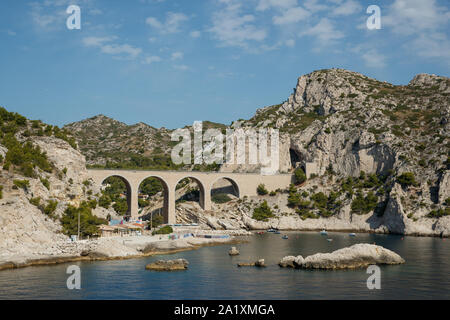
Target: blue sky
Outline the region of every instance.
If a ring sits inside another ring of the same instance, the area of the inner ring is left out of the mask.
[[[156,127],[173,128],[191,124],[196,120],[208,120],[229,124],[232,120],[251,117],[258,108],[283,102],[291,93],[299,76],[320,69],[336,67],[357,71],[380,80],[405,85],[416,73],[431,73],[448,76],[450,68],[450,6],[447,0],[420,0],[361,1],[353,0],[191,0],[59,0],[25,1],[2,0],[0,4],[0,105],[29,117],[60,125],[90,117],[101,113],[129,124],[144,122]],[[381,8],[382,30],[367,30],[367,7],[373,3]],[[66,9],[71,3],[81,7],[81,30],[68,30]]]

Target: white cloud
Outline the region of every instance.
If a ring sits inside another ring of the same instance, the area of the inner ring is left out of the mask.
[[[173,54],[172,52],[171,59],[172,60],[179,60],[183,59],[184,55],[182,52],[174,52]]]
[[[294,47],[296,42],[295,41],[294,39],[290,39],[286,41],[285,40],[285,45],[289,47]]]
[[[321,45],[331,44],[333,42],[344,37],[344,34],[340,31],[336,30],[332,22],[327,18],[322,18],[315,26],[307,28],[306,30],[301,32],[299,36],[311,36],[316,38],[317,42]]]
[[[83,44],[86,46],[91,47],[89,46],[97,47],[102,45],[105,43],[110,42],[116,39],[116,37],[86,37],[82,39]]]
[[[363,8],[357,1],[353,0],[347,0],[341,4],[333,10],[333,15],[339,16],[340,15],[345,16],[355,14],[355,13],[362,12]]]
[[[117,39],[117,37],[86,37],[82,39],[82,43],[87,47],[95,47],[99,48],[102,53],[133,59],[142,53],[142,49],[140,48],[134,47],[128,44],[120,44],[110,43]]]
[[[319,5],[318,0],[306,0],[303,2],[303,6],[311,12],[315,12],[329,9],[330,8],[326,5],[320,4]]]
[[[412,44],[415,50],[414,50],[419,56],[427,58],[438,58],[445,59],[447,64],[450,65],[450,41],[447,35],[443,33],[439,33],[438,32],[425,35],[421,35],[417,38],[412,41]]]
[[[116,55],[126,54],[129,58],[133,59],[137,57],[142,51],[142,49],[140,48],[134,47],[130,45],[126,44],[121,45],[113,44],[102,45],[101,50],[102,52],[107,54]]]
[[[439,6],[435,0],[395,0],[389,8],[387,16],[382,16],[382,27],[398,35],[409,37],[404,46],[417,55],[424,58],[436,58],[445,59],[448,65],[450,62],[450,40],[448,36],[450,17],[450,11],[448,7],[443,6]]]
[[[146,19],[146,23],[163,34],[167,34],[176,33],[180,31],[180,27],[182,23],[188,20],[188,18],[185,14],[181,13],[168,12],[166,18],[165,22],[160,22],[157,18],[153,17],[149,17]]]
[[[450,11],[445,7],[438,7],[435,0],[396,0],[387,10],[388,14],[386,16],[382,16],[382,24],[390,27],[395,32],[401,34],[410,35],[420,31],[426,31],[435,30],[440,27],[444,27],[449,23],[450,17]]]
[[[386,66],[386,57],[378,52],[374,49],[372,49],[362,54],[362,57],[368,67],[375,68],[382,68]]]
[[[162,61],[162,59],[158,56],[149,56],[145,58],[143,63],[146,64],[151,64],[153,63]]]
[[[282,15],[273,17],[273,20],[274,24],[279,25],[289,24],[298,22],[307,18],[311,15],[309,11],[306,10],[301,7],[293,7],[295,8],[290,8],[285,11]]]
[[[193,38],[199,38],[201,36],[201,32],[199,31],[192,31],[191,33],[190,31],[190,36]]]
[[[173,68],[177,70],[184,71],[190,70],[190,68],[186,65],[174,65]]]
[[[272,8],[280,8],[285,9],[293,7],[297,5],[297,0],[260,0],[255,10],[262,11]]]
[[[254,15],[248,14],[243,14],[241,4],[233,0],[219,0],[219,2],[225,4],[225,7],[214,12],[212,17],[213,25],[209,30],[214,36],[214,38],[221,42],[221,46],[231,46],[248,47],[248,41],[263,41],[267,35],[265,30],[254,25],[255,19]]]

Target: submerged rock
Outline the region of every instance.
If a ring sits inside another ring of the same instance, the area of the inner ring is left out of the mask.
[[[387,264],[391,265],[405,263],[404,259],[396,253],[380,246],[369,244],[355,244],[353,246],[337,250],[331,253],[318,253],[304,258],[300,256],[295,257],[291,256],[284,257],[279,263],[279,267],[286,267],[308,269],[351,269],[365,267],[377,264]]]
[[[238,267],[254,266],[255,267],[266,267],[265,262],[265,260],[263,259],[259,259],[258,261],[251,263],[238,263]]]
[[[239,249],[238,251],[236,247],[231,247],[228,253],[229,253],[230,256],[235,256],[240,254]]]
[[[163,271],[171,271],[186,270],[188,267],[189,262],[187,260],[183,259],[176,259],[174,260],[166,260],[168,261],[160,260],[146,265],[146,270]]]

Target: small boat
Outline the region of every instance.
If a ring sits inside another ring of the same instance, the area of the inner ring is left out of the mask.
[[[350,237],[354,237],[357,235],[354,233],[350,233],[349,235]]]
[[[328,234],[326,230],[323,230],[319,233],[322,235],[328,235]]]
[[[283,239],[288,239],[288,236],[287,235],[283,235],[282,238]]]
[[[277,230],[271,228],[266,231],[268,232],[272,232],[273,233],[277,231]]]
[[[332,239],[327,239],[328,242],[332,242],[334,240]]]
[[[281,232],[277,231],[275,231],[274,234],[281,234]]]
[[[256,233],[259,235],[261,235],[265,233],[264,231],[260,231]]]

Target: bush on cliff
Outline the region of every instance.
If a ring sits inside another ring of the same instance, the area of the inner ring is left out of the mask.
[[[259,186],[258,184],[257,191],[258,195],[266,195],[268,194],[268,190],[266,188],[264,184],[260,184]]]
[[[415,186],[419,185],[418,184],[415,179],[415,177],[414,173],[410,172],[405,172],[407,173],[404,173],[397,178],[397,182],[403,186],[401,187]]]
[[[221,204],[226,203],[232,200],[229,196],[228,194],[224,193],[217,193],[212,196],[212,201],[215,203]]]
[[[270,218],[274,217],[274,215],[268,204],[266,200],[264,200],[260,206],[254,209],[252,218],[259,221],[266,221]]]
[[[169,234],[173,233],[173,228],[170,226],[165,226],[163,227],[158,230],[152,232],[152,235],[162,235]]]
[[[295,169],[294,174],[295,179],[295,183],[298,185],[304,183],[307,179],[306,175],[302,168],[298,167],[300,168]]]
[[[371,190],[367,195],[365,198],[362,193],[360,192],[359,191],[356,197],[352,202],[351,207],[353,213],[360,214],[366,214],[372,211],[377,207],[378,198]]]
[[[99,230],[98,226],[104,224],[108,224],[107,220],[103,219],[97,217],[92,214],[92,210],[87,202],[82,202],[80,207],[68,206],[64,213],[63,217],[61,218],[61,222],[63,229],[63,233],[69,236],[72,235],[76,235],[78,231],[78,214],[80,217],[80,233],[81,237],[94,236],[99,235]]]

